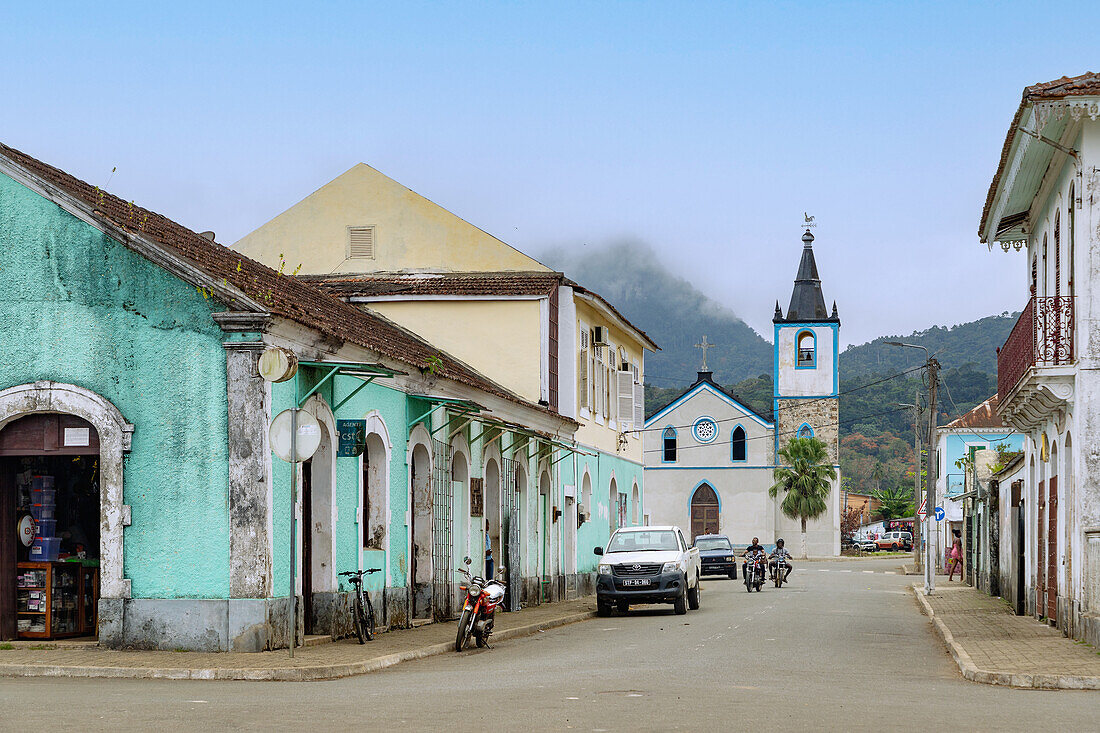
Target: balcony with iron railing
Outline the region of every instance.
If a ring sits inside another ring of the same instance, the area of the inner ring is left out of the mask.
[[[1032,367],[1070,366],[1075,360],[1074,311],[1074,298],[1070,296],[1049,296],[1045,297],[1031,297],[1005,343],[998,351],[998,392],[1002,401],[1008,397]]]

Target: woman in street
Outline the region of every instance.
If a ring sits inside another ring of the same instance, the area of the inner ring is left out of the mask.
[[[955,570],[959,568],[960,582],[962,578],[961,559],[962,555],[961,536],[959,529],[954,529],[953,534],[954,538],[950,553],[951,563],[949,575],[949,581],[952,581]]]

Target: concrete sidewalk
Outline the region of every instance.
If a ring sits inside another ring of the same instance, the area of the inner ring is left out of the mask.
[[[61,645],[52,649],[19,647],[0,651],[0,677],[29,676],[294,681],[324,680],[372,672],[411,660],[453,651],[457,623],[452,621],[378,634],[374,640],[361,645],[354,639],[298,648],[292,660],[287,649],[258,653],[211,653],[109,650],[90,645]],[[582,599],[527,608],[517,612],[497,614],[492,643],[595,617],[595,597],[591,596]]]
[[[912,585],[914,594],[958,665],[964,678],[977,682],[1023,688],[1058,689],[1100,689],[1100,655],[1092,647],[1074,642],[1056,630],[1030,617],[1015,616],[1001,599],[987,595],[969,586],[938,583],[933,596],[925,597],[922,585]]]

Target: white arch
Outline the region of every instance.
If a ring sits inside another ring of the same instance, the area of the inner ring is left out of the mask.
[[[432,595],[432,496],[431,487],[435,457],[430,432],[419,422],[410,433],[406,456],[408,481],[407,486],[408,508],[406,516],[406,556],[409,560],[407,583],[414,597],[410,607],[410,618],[430,618],[433,612]],[[423,467],[423,476],[414,476],[414,457],[418,449],[423,449],[427,465]],[[419,536],[418,546],[420,551],[413,556],[414,532]]]
[[[41,381],[0,390],[0,429],[16,419],[36,413],[71,414],[84,419],[95,427],[100,439],[99,477],[100,485],[100,598],[130,598],[130,581],[124,577],[123,527],[129,525],[129,507],[123,504],[123,453],[130,451],[134,426],[126,421],[122,414],[109,400],[87,389],[74,385],[50,381]]]
[[[311,509],[312,527],[303,527],[296,533],[299,544],[299,561],[301,561],[302,533],[307,530],[311,532],[312,589],[302,589],[303,592],[332,592],[337,590],[335,559],[337,502],[335,497],[337,432],[335,417],[330,407],[320,395],[314,394],[303,404],[302,409],[315,417],[322,426],[321,443],[311,459]],[[297,470],[302,471],[302,464],[297,464]],[[297,576],[301,583],[302,573]]]
[[[371,543],[377,543],[377,549],[384,551],[385,573],[385,585],[389,587],[391,554],[388,547],[389,529],[391,518],[390,493],[390,463],[392,459],[393,445],[386,423],[378,410],[373,410],[364,415],[366,423],[366,438],[364,452],[359,461],[359,503],[357,511],[358,537],[359,547],[365,550],[368,546],[367,533],[373,527],[380,528],[371,535]],[[383,456],[371,458],[372,450],[380,442]],[[363,569],[363,560],[361,550],[358,555],[358,569]],[[372,502],[371,485],[378,489]],[[364,471],[364,460],[368,470]],[[368,471],[369,477],[364,476]]]

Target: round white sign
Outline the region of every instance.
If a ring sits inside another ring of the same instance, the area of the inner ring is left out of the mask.
[[[271,449],[282,460],[288,462],[301,462],[311,458],[321,443],[321,426],[314,416],[304,410],[297,410],[297,435],[294,456],[291,455],[291,428],[293,409],[288,409],[278,414],[271,423],[269,439]]]
[[[290,351],[279,347],[271,346],[263,351],[258,362],[258,371],[265,380],[277,383],[287,381],[295,375],[298,365],[297,357]]]
[[[30,515],[24,515],[18,523],[18,536],[24,547],[29,547],[33,542],[36,531],[35,523]]]

